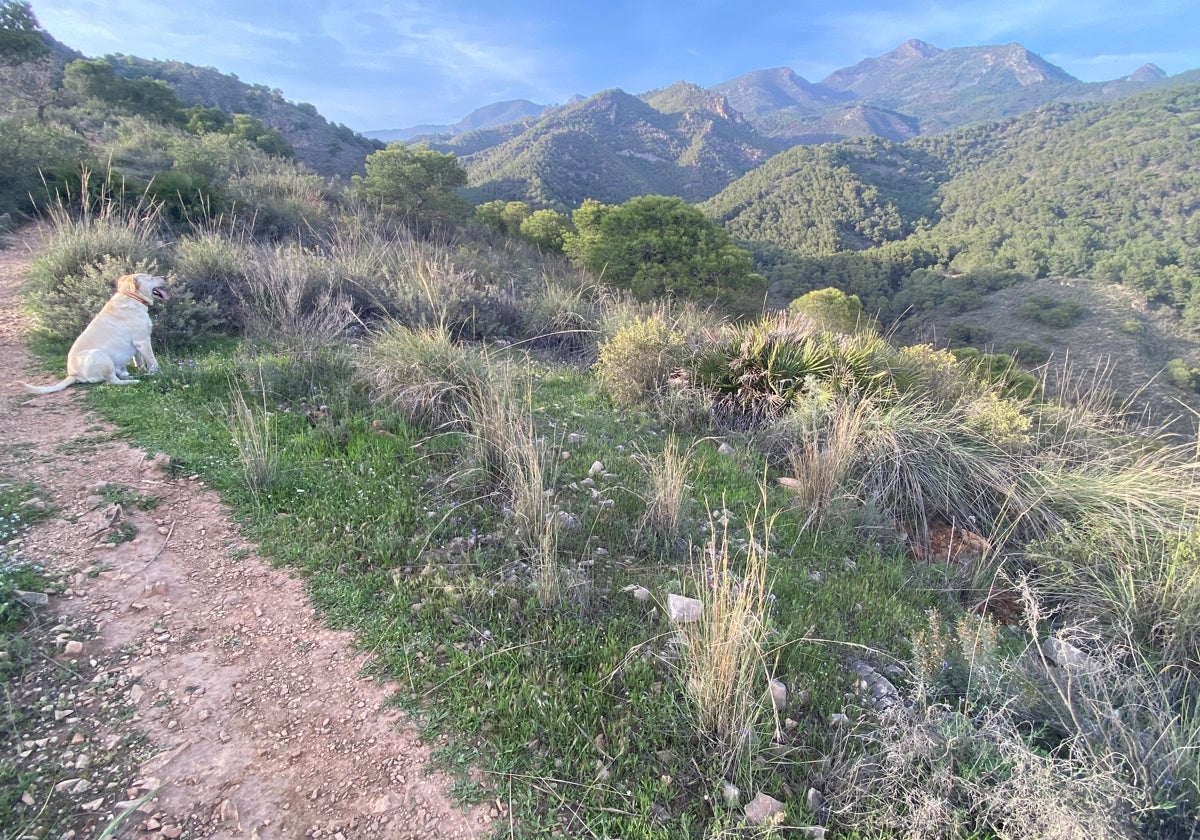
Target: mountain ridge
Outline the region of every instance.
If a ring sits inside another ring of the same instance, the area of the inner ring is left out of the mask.
[[[656,130],[676,134],[673,151],[652,148],[647,135],[634,144],[628,139],[658,119],[628,108],[611,112],[629,115],[635,124],[620,126],[612,119],[563,126],[557,122],[578,120],[579,112],[568,111],[579,102],[550,108],[514,123],[488,126],[489,118],[475,121],[485,126],[459,134],[418,136],[436,150],[456,152],[469,174],[469,197],[526,201],[558,208],[572,208],[582,198],[581,185],[594,178],[582,172],[572,177],[545,174],[554,167],[577,165],[584,147],[617,155],[598,168],[616,179],[603,187],[605,201],[619,202],[636,195],[627,190],[648,188],[697,202],[709,198],[722,177],[739,177],[751,149],[751,159],[798,144],[812,145],[871,135],[898,143],[972,124],[1012,117],[1052,101],[1103,101],[1116,99],[1171,81],[1158,68],[1144,67],[1125,77],[1103,83],[1084,83],[1017,43],[945,49],[912,38],[891,51],[829,74],[820,82],[809,82],[787,66],[757,70],[706,88],[685,80],[635,96],[615,87],[582,101],[598,103],[618,91],[623,96],[639,99],[664,116],[691,114],[691,119],[709,120],[709,142],[701,141],[693,155],[708,160],[713,169],[703,175],[688,170],[681,149],[697,142],[697,129],[680,122],[670,129],[661,123]],[[549,133],[596,131],[587,141],[546,140]],[[680,171],[664,172],[671,165]]]

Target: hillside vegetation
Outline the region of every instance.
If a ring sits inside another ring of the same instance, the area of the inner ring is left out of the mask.
[[[461,155],[469,176],[467,196],[477,202],[499,199],[527,201],[537,206],[569,211],[588,198],[616,204],[635,196],[649,194],[675,195],[690,201],[703,200],[763,162],[776,148],[713,98],[691,85],[659,92],[650,102],[617,90],[603,92],[584,101],[548,111],[537,122],[495,146]],[[432,144],[433,148],[467,151],[479,134],[469,133],[448,144]],[[486,130],[494,138],[501,139],[511,127]]]
[[[1126,283],[1150,299],[1177,308],[1190,323],[1198,312],[1194,292],[1200,272],[1200,239],[1195,200],[1200,183],[1190,158],[1197,141],[1200,88],[1194,85],[1147,93],[1105,105],[1050,105],[1008,122],[984,125],[897,145],[875,140],[847,142],[817,149],[798,147],[777,156],[701,206],[742,240],[755,246],[780,304],[809,289],[831,284],[858,295],[869,309],[894,318],[912,303],[899,294],[912,269],[936,267],[955,274],[983,270],[1014,271],[1027,277],[1088,276]]]
[[[0,173],[19,173],[19,154],[58,172],[26,208],[41,224],[25,297],[42,351],[57,369],[72,338],[127,271],[168,273],[172,299],[154,315],[162,372],[131,388],[88,387],[86,398],[144,448],[169,454],[173,469],[218,489],[261,551],[305,576],[313,602],[331,624],[351,630],[461,781],[461,797],[504,802],[511,837],[753,837],[776,832],[854,838],[1171,838],[1191,836],[1200,816],[1200,501],[1195,444],[1129,421],[1123,402],[1073,379],[1037,379],[1004,355],[891,345],[868,316],[888,290],[934,307],[964,292],[940,267],[963,271],[976,294],[1019,282],[1028,239],[1050,264],[1072,239],[1033,226],[1088,227],[1087,189],[1053,180],[1055,169],[1114,181],[1088,213],[1107,212],[1142,249],[1192,242],[1191,211],[1155,178],[1119,200],[1138,178],[1112,163],[1129,146],[1186,186],[1191,176],[1174,151],[1191,136],[1196,90],[1178,90],[1115,108],[1055,107],[1013,122],[898,146],[880,140],[790,152],[770,164],[807,214],[835,219],[795,255],[782,250],[807,230],[800,214],[775,231],[789,206],[753,176],[712,204],[730,227],[757,211],[778,294],[795,296],[838,272],[865,297],[820,289],[788,310],[744,313],[736,322],[701,304],[762,289],[748,255],[696,208],[664,195],[581,203],[569,224],[512,201],[469,207],[455,191],[468,177],[452,157],[430,148],[377,150],[349,186],[230,133],[177,125],[158,85],[91,99],[0,120]],[[702,193],[710,166],[751,166],[739,125],[673,88],[649,103],[614,91],[544,117],[535,136],[573,166],[487,176],[590,192],[612,179],[633,189],[682,166]],[[10,756],[0,762],[0,790],[33,792],[0,800],[0,825],[30,825],[47,786]],[[1085,317],[1067,301],[1030,299],[1029,317],[1050,330]],[[1090,264],[1126,245],[1097,229]],[[562,251],[533,245],[532,228],[558,234]],[[606,126],[639,158],[598,143]],[[1065,198],[1041,201],[1024,186],[1032,180]],[[0,608],[22,609],[5,588]]]

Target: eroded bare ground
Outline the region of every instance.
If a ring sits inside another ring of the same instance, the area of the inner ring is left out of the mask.
[[[47,489],[59,514],[29,531],[23,552],[67,576],[68,592],[50,599],[46,619],[93,630],[57,658],[88,663],[134,712],[119,724],[101,701],[80,694],[62,736],[76,754],[101,755],[131,741],[123,730],[133,726],[154,754],[121,781],[104,783],[103,767],[87,766],[73,775],[94,780],[77,798],[102,818],[152,792],[124,830],[128,837],[258,837],[465,838],[485,835],[500,812],[493,806],[463,811],[448,797],[449,779],[429,772],[430,750],[396,713],[381,708],[390,690],[361,676],[362,658],[353,651],[350,635],[326,629],[308,604],[302,583],[260,559],[228,520],[217,496],[192,477],[169,477],[161,460],[108,438],[112,430],[81,408],[81,387],[32,399],[10,380],[0,396],[0,472],[32,479]],[[51,378],[30,369],[15,292],[29,259],[27,237],[0,251],[0,363],[8,376],[47,381]],[[96,493],[101,481],[159,501],[151,511],[126,503],[118,515],[138,528],[136,538],[114,546],[103,541],[118,512]]]

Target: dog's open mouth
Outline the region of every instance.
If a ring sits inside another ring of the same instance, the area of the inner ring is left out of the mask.
[[[170,295],[163,289],[157,287],[153,289],[151,294],[155,297],[164,300],[168,300]]]

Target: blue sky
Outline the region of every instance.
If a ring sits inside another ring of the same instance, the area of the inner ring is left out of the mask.
[[[615,86],[636,94],[684,80],[710,86],[753,70],[787,66],[814,83],[836,69],[885,52],[914,37],[944,48],[1017,42],[1087,82],[1119,78],[1152,61],[1171,74],[1200,67],[1200,4],[1193,0],[1148,0],[1133,7],[1127,0],[879,0],[773,1],[535,0],[446,0],[31,0],[42,27],[59,40],[91,57],[120,52],[145,58],[179,60],[236,74],[244,81],[280,89],[288,100],[313,103],[325,117],[360,131],[454,122],[484,104],[521,98],[548,105]]]

